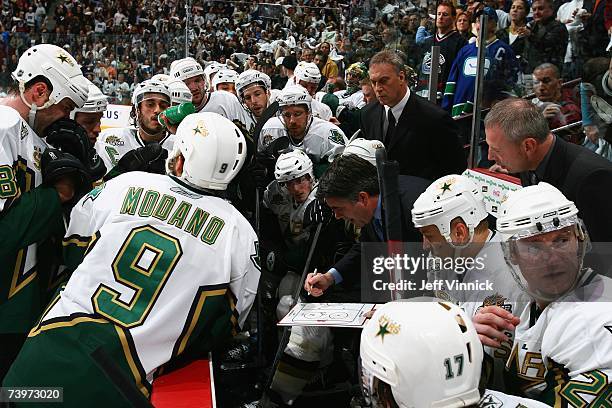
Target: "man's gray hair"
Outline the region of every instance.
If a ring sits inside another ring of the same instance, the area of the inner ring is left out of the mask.
[[[561,77],[559,69],[557,66],[551,63],[544,63],[539,65],[534,69],[534,73],[536,71],[546,70],[549,69],[553,71],[555,78],[559,79]]]
[[[507,139],[515,143],[518,143],[529,137],[536,139],[540,143],[544,141],[550,132],[547,120],[535,105],[528,100],[517,98],[507,98],[494,105],[484,119],[485,128],[499,127]]]
[[[369,67],[371,67],[376,64],[389,64],[395,67],[397,73],[404,71],[404,62],[402,58],[399,54],[394,51],[390,50],[384,50],[375,54],[370,60]]]

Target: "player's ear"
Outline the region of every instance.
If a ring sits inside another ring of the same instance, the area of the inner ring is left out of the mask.
[[[174,175],[178,177],[182,176],[185,160],[183,155],[182,154],[178,154],[174,160],[173,162],[172,171]]]

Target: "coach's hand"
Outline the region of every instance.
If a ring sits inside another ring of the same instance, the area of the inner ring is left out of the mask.
[[[507,342],[510,340],[503,331],[514,331],[516,327],[520,322],[520,319],[504,309],[498,306],[486,306],[479,310],[479,312],[472,317],[473,322],[482,344],[490,347],[499,348],[502,342]]]
[[[324,274],[316,273],[310,273],[308,274],[304,284],[304,288],[310,295],[314,297],[318,297],[322,295],[327,289],[335,283],[335,281],[331,272],[328,272]]]

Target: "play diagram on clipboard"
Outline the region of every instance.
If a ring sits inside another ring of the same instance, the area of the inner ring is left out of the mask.
[[[299,303],[277,324],[280,326],[319,326],[342,327],[362,327],[366,320],[365,313],[370,311],[374,308],[375,304],[347,303]]]

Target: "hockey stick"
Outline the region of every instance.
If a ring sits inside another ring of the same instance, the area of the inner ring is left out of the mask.
[[[384,212],[385,231],[387,242],[388,255],[391,256],[401,253],[402,249],[402,234],[401,225],[402,225],[398,178],[399,174],[399,164],[395,161],[387,161],[385,148],[378,148],[376,151],[376,165],[378,172],[380,195],[383,204]],[[390,282],[396,282],[400,272],[395,269],[390,270]],[[398,300],[398,294],[395,290],[391,290],[391,300]]]
[[[311,244],[300,280],[297,283],[293,294],[292,303],[289,310],[295,306],[298,302],[302,287],[308,273],[311,261],[322,227],[322,223],[319,223],[316,230]],[[276,370],[280,362],[280,360],[289,341],[290,326],[285,326],[283,329],[282,335],[272,364],[271,371],[264,388],[264,398],[268,390],[270,390]]]

